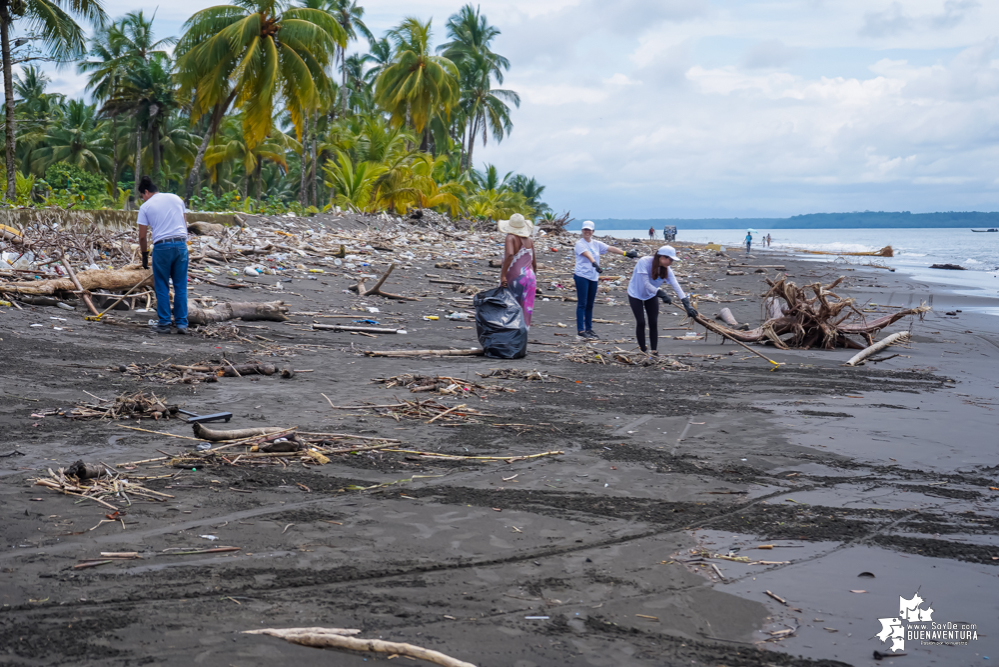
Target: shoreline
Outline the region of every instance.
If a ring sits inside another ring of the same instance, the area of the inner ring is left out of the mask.
[[[667,370],[618,363],[614,353],[635,347],[631,314],[623,294],[634,262],[615,256],[606,268],[626,279],[597,296],[598,344],[575,342],[573,293],[567,245],[545,236],[528,357],[513,362],[471,357],[368,358],[360,351],[471,347],[475,324],[445,317],[470,308],[470,298],[426,276],[491,289],[499,274],[488,266],[501,238],[379,222],[396,249],[360,255],[368,265],[349,270],[304,257],[305,268],[256,277],[238,292],[202,282],[191,293],[221,300],[286,300],[290,322],[236,322],[240,336],[154,336],[133,325],[149,315],[124,312],[114,324],[72,321],[57,332],[48,318],[68,312],[38,306],[0,312],[4,396],[0,411],[19,455],[0,458],[0,500],[6,511],[0,566],[9,576],[0,590],[0,654],[13,665],[73,664],[118,667],[149,659],[161,664],[378,664],[372,655],[323,652],[240,631],[260,627],[348,627],[376,637],[434,648],[481,666],[590,664],[871,665],[882,618],[916,590],[934,605],[934,619],[977,622],[986,636],[961,647],[906,645],[911,664],[949,666],[999,651],[999,633],[988,631],[999,609],[991,594],[999,555],[994,432],[999,325],[994,317],[969,312],[950,317],[939,306],[961,300],[940,288],[876,269],[781,258],[797,284],[849,278],[838,293],[885,306],[936,304],[923,320],[901,321],[880,335],[912,328],[912,343],[889,350],[903,356],[857,368],[841,366],[854,352],[753,347],[784,364],[779,370],[712,334],[705,340],[674,340],[687,328],[674,309],[662,309],[660,351],[678,364]],[[100,522],[107,509],[31,485],[29,479],[82,459],[117,464],[191,451],[197,442],[119,428],[122,424],[190,437],[191,427],[177,420],[109,423],[37,416],[45,410],[141,390],[199,413],[232,411],[231,428],[270,426],[402,440],[399,450],[330,454],[326,464],[228,458],[191,467],[158,463],[133,466],[147,488],[174,496],[165,502],[133,502],[120,524]],[[764,274],[726,276],[724,258],[683,248],[689,259],[678,273],[683,289],[722,300],[698,305],[707,318],[728,306],[739,321],[758,323]],[[116,369],[128,363],[193,365],[222,355],[236,365],[255,359],[303,371],[287,381],[276,376],[224,377],[213,383],[168,384],[152,375],[141,381]],[[484,413],[454,422],[331,408],[428,399]],[[408,374],[448,376],[483,389],[415,393],[374,381]],[[347,293],[360,273],[380,274],[390,260],[398,263],[386,289],[422,300],[401,302]],[[321,316],[376,320],[408,334],[365,336],[311,329]],[[72,567],[103,552],[134,552],[142,557],[79,570]],[[236,552],[177,557],[170,549],[198,550],[221,545],[241,548]],[[526,456],[556,450],[562,455],[504,462],[457,457]],[[327,220],[328,229],[358,236],[366,226]],[[316,220],[291,220],[280,228],[290,235]],[[258,230],[278,223],[253,218]]]

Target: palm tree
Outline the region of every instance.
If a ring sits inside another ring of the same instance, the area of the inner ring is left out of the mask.
[[[487,68],[490,75],[495,77],[498,83],[503,84],[503,71],[509,70],[510,64],[508,59],[491,51],[490,44],[502,31],[489,25],[486,17],[481,15],[478,8],[474,8],[470,5],[465,5],[455,14],[450,17],[446,25],[448,34],[451,40],[437,47],[437,51],[460,67],[467,60],[478,58],[487,62]],[[473,69],[479,69],[477,64]]]
[[[358,6],[356,0],[330,0],[328,9],[342,27],[347,37],[348,42],[358,39],[358,32],[370,41],[374,37],[363,21],[364,9]],[[341,109],[343,114],[346,114],[348,104],[347,93],[348,71],[347,67],[346,44],[338,49],[342,78],[341,90],[342,98]]]
[[[390,36],[395,46],[395,51],[392,61],[377,78],[375,90],[375,101],[390,114],[392,123],[397,126],[405,124],[412,126],[418,134],[423,133],[435,115],[448,116],[459,100],[460,93],[458,80],[459,72],[453,63],[445,57],[430,55],[431,22],[422,23],[414,18],[406,18],[400,27],[391,31]],[[424,133],[423,144],[428,144],[428,137]]]
[[[164,48],[175,43],[175,38],[155,39],[152,17],[147,19],[142,11],[128,13],[124,17],[96,35],[91,41],[91,56],[96,59],[82,62],[78,66],[79,71],[90,73],[88,88],[93,90],[95,98],[104,101],[102,112],[112,117],[112,135],[117,137],[119,117],[127,114],[135,119],[134,191],[137,192],[142,170],[142,136],[145,131],[152,133],[152,171],[158,178],[161,165],[161,155],[159,140],[162,126],[170,112],[179,106],[174,90],[170,57]],[[117,173],[117,152],[115,152],[113,172]],[[117,186],[116,181],[112,186],[113,196]]]
[[[373,85],[377,78],[388,66],[391,62],[392,58],[392,47],[388,39],[383,37],[377,40],[369,39],[369,53],[365,54],[361,57],[362,62],[366,64],[372,64],[372,67],[366,70],[364,74],[364,79],[369,85]]]
[[[326,175],[325,184],[331,188],[331,203],[343,208],[358,212],[369,211],[374,207],[375,201],[373,195],[380,178],[386,170],[386,166],[370,162],[362,161],[355,165],[348,154],[339,151],[336,161],[329,160],[322,170]]]
[[[462,119],[464,123],[461,140],[466,169],[471,168],[474,143],[480,133],[485,146],[490,131],[497,142],[512,131],[509,103],[519,107],[520,98],[514,91],[492,88],[492,79],[502,85],[504,71],[509,69],[509,60],[491,51],[491,42],[500,34],[500,30],[490,25],[484,15],[470,5],[466,5],[448,19],[447,28],[450,41],[438,47],[438,51],[455,63],[461,73],[462,98],[461,103]]]
[[[529,178],[522,174],[518,174],[509,180],[509,189],[524,195],[529,206],[534,209],[536,213],[543,213],[550,210],[547,204],[539,199],[545,190],[545,186],[538,183],[534,177]]]
[[[37,150],[36,157],[41,164],[42,169],[58,162],[64,162],[92,172],[100,173],[111,165],[110,150],[106,129],[103,122],[98,121],[96,105],[89,105],[80,100],[70,100],[63,111],[59,113],[44,140],[45,146]]]
[[[274,103],[279,100],[285,104],[298,134],[302,135],[304,120],[319,104],[319,91],[327,87],[326,69],[334,59],[337,48],[345,46],[347,37],[341,25],[326,11],[305,7],[284,8],[275,0],[234,0],[234,4],[211,7],[197,12],[185,24],[186,32],[178,44],[178,77],[182,90],[193,94],[192,123],[212,109],[211,123],[197,154],[188,183],[188,196],[193,189],[207,147],[229,105],[234,104],[243,111],[243,135],[248,147],[260,143],[271,130]]]
[[[2,59],[5,96],[5,141],[7,184],[5,195],[7,199],[13,201],[16,196],[15,166],[16,122],[10,37],[11,27],[19,20],[26,20],[39,37],[54,58],[64,62],[83,55],[85,48],[84,32],[67,11],[82,17],[96,27],[102,27],[107,19],[100,0],[0,0],[0,52]]]

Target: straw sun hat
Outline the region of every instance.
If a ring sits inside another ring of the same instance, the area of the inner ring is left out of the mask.
[[[498,231],[508,234],[512,234],[523,237],[531,237],[533,230],[533,223],[529,220],[525,219],[523,215],[516,213],[511,216],[509,220],[502,220],[498,221]]]

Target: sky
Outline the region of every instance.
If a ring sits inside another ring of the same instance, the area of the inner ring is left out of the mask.
[[[502,171],[528,174],[546,186],[543,199],[556,211],[569,210],[576,218],[779,217],[808,213],[874,210],[917,212],[999,210],[999,2],[991,0],[639,0],[484,0],[477,6],[502,33],[492,47],[512,62],[502,86],[518,92],[523,102],[513,113],[514,130],[508,138],[475,147],[475,164],[493,163]],[[432,18],[437,42],[445,40],[446,18],[460,8],[460,0],[361,0],[368,26],[378,35],[405,17]],[[210,2],[177,0],[156,10],[158,36],[179,35],[184,19]],[[82,94],[83,82],[71,68],[52,73],[56,90],[72,95]],[[134,2],[115,0],[104,5],[112,18],[138,8]]]

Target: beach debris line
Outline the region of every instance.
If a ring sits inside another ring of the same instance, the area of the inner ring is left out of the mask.
[[[331,403],[332,409],[345,410],[373,410],[380,416],[392,418],[398,421],[402,417],[414,420],[424,420],[431,418],[425,423],[433,423],[439,419],[443,422],[452,423],[481,423],[476,417],[495,417],[495,415],[480,412],[465,405],[448,406],[431,398],[423,400],[414,400],[391,404],[336,406]]]
[[[464,392],[475,395],[476,391],[486,391],[515,393],[516,389],[495,385],[486,385],[449,376],[433,375],[405,374],[386,378],[375,378],[373,382],[385,384],[385,388],[400,386],[409,389],[411,393],[433,392],[444,395],[460,395]]]
[[[325,628],[312,627],[279,629],[271,628],[244,631],[245,634],[270,635],[289,642],[317,648],[338,648],[348,650],[399,655],[421,660],[445,667],[476,667],[471,663],[459,660],[440,652],[405,643],[393,642],[377,639],[364,639],[353,636],[359,634],[361,630],[351,629]]]

